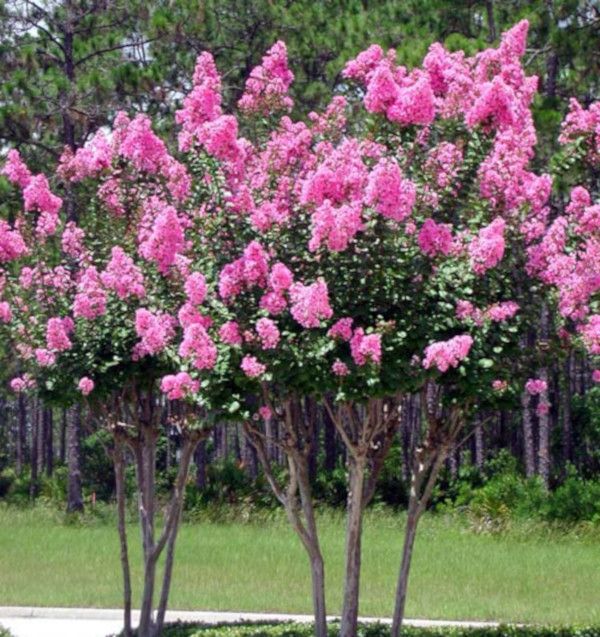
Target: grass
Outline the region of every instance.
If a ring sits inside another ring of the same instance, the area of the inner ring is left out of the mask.
[[[472,619],[525,622],[590,624],[600,622],[600,538],[593,534],[582,538],[574,534],[532,533],[518,529],[499,535],[472,534],[458,519],[430,516],[423,519],[416,547],[408,601],[408,616],[435,619]],[[170,608],[181,609],[310,612],[309,575],[306,558],[300,544],[282,519],[259,523],[206,523],[184,524],[180,533]],[[119,607],[121,590],[117,536],[112,523],[99,521],[67,526],[59,515],[36,509],[26,511],[0,507],[0,605]],[[361,610],[363,615],[390,616],[401,545],[403,517],[375,512],[367,515],[365,526]],[[343,562],[343,518],[329,513],[319,519],[327,570],[327,594],[330,613],[339,612]],[[140,575],[139,534],[132,524],[130,539],[135,577]]]

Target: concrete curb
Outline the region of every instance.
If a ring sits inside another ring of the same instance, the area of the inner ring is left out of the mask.
[[[8,607],[0,606],[0,618],[42,619],[81,620],[96,620],[117,621],[122,619],[122,611],[118,609],[84,608],[21,607]],[[193,622],[202,622],[210,624],[223,623],[233,623],[241,621],[288,621],[304,623],[312,621],[312,616],[291,614],[238,612],[202,611],[184,611],[172,610],[167,612],[166,620],[170,622],[178,621]],[[408,619],[405,624],[418,627],[464,627],[477,628],[498,626],[499,622]],[[366,622],[392,623],[389,618],[362,617],[359,621]],[[139,611],[133,611],[133,621],[137,622],[139,615]],[[333,615],[330,620],[337,619]]]

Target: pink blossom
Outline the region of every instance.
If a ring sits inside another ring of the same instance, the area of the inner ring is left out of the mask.
[[[439,255],[447,255],[451,253],[454,243],[451,228],[449,224],[439,224],[429,217],[423,224],[420,230],[417,238],[420,249],[426,255],[433,258]]]
[[[337,207],[332,206],[330,202],[327,200],[318,207],[312,216],[312,233],[308,246],[311,251],[316,251],[325,241],[330,251],[344,251],[354,237],[363,227],[360,207],[345,205]]]
[[[425,357],[423,363],[423,368],[430,369],[433,365],[441,372],[445,372],[451,367],[456,368],[462,359],[467,357],[474,341],[470,335],[458,335],[446,341],[436,342],[428,346],[425,350]]]
[[[475,237],[469,246],[469,253],[471,261],[471,265],[475,273],[481,275],[491,268],[495,267],[502,259],[504,254],[505,246],[504,232],[506,224],[503,218],[498,217],[487,226],[481,229],[477,237]]]
[[[138,308],[135,314],[135,330],[137,335],[141,340],[135,345],[133,353],[134,359],[138,359],[148,355],[155,355],[161,352],[171,341],[175,334],[175,321],[172,316],[164,313],[154,313],[144,308]]]
[[[327,283],[321,278],[309,286],[299,283],[293,284],[290,289],[290,297],[292,302],[291,311],[293,318],[301,325],[306,328],[312,328],[319,327],[321,320],[329,319],[334,314],[329,302]]]
[[[600,383],[600,369],[594,369],[592,373],[592,379],[594,383]]]
[[[184,249],[185,243],[183,226],[175,208],[161,201],[157,198],[152,198],[145,211],[145,216],[153,216],[150,229],[145,233],[141,233],[141,240],[139,248],[140,253],[146,260],[155,262],[161,274],[167,274],[171,266],[175,263],[177,255]]]
[[[10,149],[7,155],[7,160],[0,173],[5,175],[12,183],[23,189],[28,186],[32,176],[30,171],[22,160],[18,151],[14,149]]]
[[[62,199],[51,192],[49,186],[47,178],[42,174],[31,177],[23,192],[25,211],[37,210],[42,213],[48,213],[52,215],[56,215],[62,205]]]
[[[531,395],[539,395],[547,390],[547,383],[545,380],[537,379],[530,379],[526,382],[525,387],[526,391]]]
[[[223,324],[219,330],[219,338],[225,343],[233,346],[237,346],[242,345],[242,337],[239,330],[239,324],[235,321],[228,321]]]
[[[335,375],[340,377],[347,376],[350,372],[349,367],[342,361],[337,358],[332,365],[332,371]]]
[[[380,63],[385,57],[384,51],[379,45],[373,44],[366,50],[358,54],[355,59],[350,61],[346,64],[342,73],[344,77],[357,80],[361,82],[365,83],[371,75],[375,69],[380,67]]]
[[[258,411],[259,414],[262,419],[266,421],[272,418],[273,414],[271,408],[268,406],[261,406]]]
[[[48,349],[42,348],[37,348],[34,353],[37,363],[42,367],[48,367],[54,365],[56,361],[56,354]]]
[[[162,392],[166,394],[169,400],[179,400],[190,394],[197,393],[201,384],[197,381],[192,379],[190,375],[186,372],[180,372],[174,375],[167,375],[162,378],[160,386]]]
[[[119,151],[122,156],[130,160],[138,171],[156,174],[160,172],[163,164],[167,160],[168,152],[164,143],[152,130],[151,121],[147,115],[139,114],[131,121],[126,128],[120,144]]]
[[[272,266],[268,281],[270,286],[274,292],[279,293],[283,292],[289,289],[293,282],[293,274],[283,263],[277,262]]]
[[[111,166],[113,150],[110,142],[102,131],[98,131],[90,141],[83,147],[76,150],[74,154],[69,148],[61,157],[61,164],[58,171],[61,176],[75,182],[80,181],[88,177],[94,176]]]
[[[382,215],[396,221],[403,221],[409,216],[415,203],[416,195],[416,186],[409,180],[403,178],[399,167],[396,162],[388,159],[381,159],[370,174],[365,196],[365,202],[374,207]]]
[[[20,393],[32,388],[36,386],[35,380],[28,374],[23,374],[22,376],[13,378],[10,382],[10,386],[12,391],[16,393]]]
[[[262,376],[266,371],[266,365],[260,363],[256,357],[251,355],[246,355],[242,360],[241,364],[241,368],[245,375],[251,378],[256,378]]]
[[[203,274],[195,272],[189,276],[185,282],[184,287],[185,292],[190,302],[196,305],[199,305],[203,303],[207,292],[206,280]]]
[[[56,351],[64,351],[69,349],[73,346],[69,337],[74,328],[74,324],[71,318],[67,317],[63,318],[54,317],[49,319],[46,328],[46,342],[48,349]]]
[[[28,253],[28,250],[22,237],[18,230],[12,230],[8,223],[5,221],[0,219],[0,262],[6,262],[18,259]]]
[[[71,221],[66,224],[61,237],[61,246],[64,253],[74,258],[78,258],[81,257],[84,251],[84,246],[83,242],[85,237],[84,231]]]
[[[81,317],[92,320],[106,313],[106,294],[102,286],[101,278],[95,267],[91,266],[83,271],[77,287],[77,292],[73,304],[73,315],[76,317]]]
[[[260,308],[266,310],[270,315],[276,316],[282,313],[288,305],[287,300],[284,295],[276,292],[268,292],[262,296],[259,303]]]
[[[275,322],[268,318],[261,318],[256,323],[256,331],[261,341],[263,349],[275,349],[280,339],[280,332]]]
[[[80,392],[81,392],[83,396],[87,396],[94,390],[95,384],[93,380],[86,376],[84,376],[79,380],[78,384],[78,388]]]
[[[135,296],[140,299],[145,296],[144,278],[140,268],[135,265],[133,259],[125,253],[123,249],[119,246],[114,246],[111,251],[111,259],[107,265],[106,269],[100,276],[102,282],[106,288],[114,291],[120,299],[125,299],[131,296]]]
[[[12,319],[12,311],[9,303],[5,301],[0,301],[0,321],[5,323],[9,323]]]
[[[183,328],[193,324],[200,324],[207,330],[212,324],[212,320],[211,318],[200,313],[195,305],[188,301],[182,305],[178,312],[178,321]]]
[[[485,310],[485,317],[495,322],[502,322],[514,317],[520,309],[518,304],[512,301],[497,303],[490,306]]]
[[[504,380],[497,380],[499,379],[492,381],[492,386],[493,390],[499,393],[505,392],[508,388],[508,382]]]
[[[193,363],[196,368],[201,370],[206,369],[212,369],[216,363],[217,359],[217,349],[213,341],[203,326],[199,324],[192,324],[185,328],[184,332],[184,336],[179,348],[179,355],[186,358],[192,358]]]
[[[244,94],[238,103],[239,109],[252,113],[266,113],[278,110],[291,110],[293,103],[287,92],[294,78],[293,73],[288,69],[287,50],[284,42],[278,41],[271,48],[263,58],[261,64],[252,70],[246,82]]]
[[[327,333],[331,338],[336,338],[345,341],[349,341],[352,337],[352,331],[353,319],[348,317],[340,319],[335,323],[330,328]]]
[[[387,116],[390,121],[397,122],[403,125],[429,125],[435,117],[435,99],[429,78],[427,74],[417,69],[407,78],[402,83],[399,89],[397,97],[393,104],[387,110]]]
[[[363,328],[356,328],[350,341],[351,354],[354,361],[357,365],[362,366],[368,363],[380,364],[381,360],[381,334],[365,334]]]

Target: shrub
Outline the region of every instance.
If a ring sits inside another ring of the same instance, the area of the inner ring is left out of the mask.
[[[447,627],[429,628],[406,626],[403,630],[404,637],[600,637],[600,627],[555,627],[533,626],[509,626],[466,628]],[[164,637],[310,637],[314,634],[311,624],[280,623],[250,623],[209,626],[196,624],[177,623],[166,626],[163,632]],[[389,625],[374,623],[360,625],[356,637],[389,637]],[[339,633],[339,625],[335,622],[329,625],[329,637],[336,637]]]

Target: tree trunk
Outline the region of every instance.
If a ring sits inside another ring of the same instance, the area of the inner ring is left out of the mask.
[[[488,29],[488,42],[491,43],[495,41],[497,36],[497,32],[495,19],[494,12],[494,5],[493,0],[486,0],[486,9]]]
[[[565,466],[573,460],[572,418],[571,405],[573,389],[572,384],[572,378],[574,371],[574,360],[572,352],[570,352],[564,364],[563,373],[562,399],[560,403],[562,406],[562,439],[563,461]]]
[[[362,526],[363,512],[363,496],[366,462],[364,457],[349,457],[349,488],[347,504],[346,555],[344,590],[340,632],[340,637],[356,637],[358,620],[360,579]]]
[[[113,459],[114,464],[118,519],[118,529],[120,544],[120,555],[123,578],[124,626],[123,637],[131,637],[131,614],[132,602],[131,579],[128,551],[126,524],[125,468],[125,458],[124,449],[122,443],[115,439],[115,446]]]
[[[404,617],[409,574],[411,565],[414,545],[419,518],[418,509],[418,499],[411,488],[411,493],[409,501],[403,549],[402,554],[400,571],[397,584],[396,593],[396,597],[391,634],[392,637],[399,637]]]
[[[25,397],[23,394],[19,394],[18,399],[18,415],[16,449],[16,469],[18,474],[22,474],[27,458],[27,447],[26,443],[27,439],[27,406]]]
[[[195,451],[194,458],[196,469],[195,484],[198,489],[202,490],[206,488],[207,482],[207,462],[206,441],[201,439]]]
[[[62,465],[66,464],[65,463],[66,457],[66,442],[67,420],[67,410],[63,408],[62,412],[60,433],[59,456],[59,460]]]
[[[538,447],[538,473],[546,489],[549,487],[550,462],[549,438],[550,434],[550,421],[549,414],[542,411],[538,416],[538,434],[539,438]],[[548,388],[539,394],[539,405],[544,406],[549,404],[548,395],[549,395]],[[548,383],[548,370],[544,367],[539,372],[539,378]]]
[[[81,407],[77,405],[69,408],[67,418],[67,456],[68,474],[67,497],[67,513],[83,511],[84,506],[83,501],[81,475],[81,449],[80,440],[81,418]]]
[[[324,441],[324,452],[325,450],[324,465],[325,471],[330,472],[335,469],[337,459],[336,456],[336,449],[335,426],[326,410],[323,410],[322,419],[323,417]]]
[[[30,459],[31,463],[30,486],[30,498],[33,499],[36,497],[38,489],[39,452],[40,445],[39,444],[40,416],[39,409],[39,399],[36,398],[32,409],[31,418],[31,452]]]
[[[53,470],[54,459],[53,436],[53,413],[51,409],[44,409],[43,414],[43,420],[44,424],[43,431],[44,462],[46,474],[51,477]]]
[[[530,478],[535,475],[535,466],[534,443],[532,418],[530,406],[531,398],[528,392],[524,390],[521,396],[522,418],[523,440],[525,471],[527,477]]]
[[[474,437],[474,464],[479,470],[483,469],[485,452],[484,447],[483,427],[481,424],[477,424],[475,428]]]

